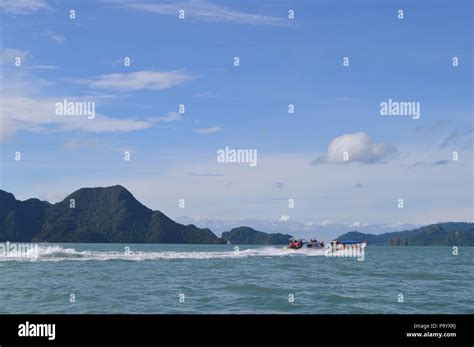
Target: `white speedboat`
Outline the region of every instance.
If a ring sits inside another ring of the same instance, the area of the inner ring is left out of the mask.
[[[325,245],[323,240],[319,241],[315,239],[310,239],[312,240],[308,241],[304,239],[290,239],[290,241],[289,245],[283,248],[285,250],[290,249],[294,250],[307,249],[320,249],[325,248]]]

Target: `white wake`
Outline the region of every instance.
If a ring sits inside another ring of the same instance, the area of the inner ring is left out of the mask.
[[[6,254],[0,254],[0,261],[16,261],[20,260],[27,261],[96,261],[119,260],[135,261],[158,260],[191,259],[224,259],[258,257],[311,256],[322,256],[325,254],[323,249],[302,249],[298,251],[267,246],[259,248],[243,249],[240,245],[240,250],[222,251],[116,251],[103,251],[89,250],[79,251],[73,248],[64,248],[59,245],[39,245],[25,252],[21,252]]]

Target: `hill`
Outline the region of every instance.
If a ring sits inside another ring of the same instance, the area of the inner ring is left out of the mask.
[[[356,231],[349,232],[338,237],[338,240],[345,241],[349,240],[360,241],[366,241],[370,244],[397,245],[412,246],[474,246],[474,223],[452,222],[442,223],[434,224],[411,230],[407,230],[387,233],[377,235],[361,233]]]
[[[117,243],[218,243],[224,242],[208,229],[201,229],[193,225],[183,225],[175,222],[159,211],[154,211],[141,204],[128,190],[120,185],[103,188],[83,188],[76,191],[60,202],[53,204],[35,199],[20,201],[16,200],[13,194],[0,190],[0,241],[25,242],[31,241],[40,242],[74,242]]]
[[[233,244],[265,244],[269,245],[278,244],[288,244],[289,240],[292,236],[290,235],[278,233],[274,234],[270,234],[263,232],[255,230],[252,228],[244,226],[234,228],[229,231],[223,233],[222,237],[226,242],[228,241]]]

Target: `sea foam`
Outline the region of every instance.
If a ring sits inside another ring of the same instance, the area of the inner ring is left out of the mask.
[[[158,260],[201,259],[219,259],[259,257],[311,256],[320,256],[324,255],[324,250],[319,249],[315,250],[306,249],[298,251],[267,246],[259,248],[255,248],[236,251],[137,251],[107,251],[87,250],[79,251],[73,248],[65,248],[59,245],[39,245],[32,254],[26,254],[20,257],[0,256],[0,261],[99,261],[116,260],[135,261]]]

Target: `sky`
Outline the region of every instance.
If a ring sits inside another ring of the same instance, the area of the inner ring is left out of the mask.
[[[445,221],[473,221],[473,208],[472,1],[289,1],[285,0],[247,1],[190,0],[174,1],[96,1],[0,0],[0,44],[1,92],[0,134],[1,154],[0,187],[22,200],[35,197],[56,203],[80,187],[123,185],[144,205],[161,211],[175,220],[210,228],[218,233],[243,224],[270,232],[290,232],[297,236],[332,236],[343,231],[356,230],[378,233]],[[226,148],[256,152],[256,165],[218,161],[218,152]],[[94,116],[58,114],[57,105],[65,100],[74,103],[94,103]],[[404,115],[382,114],[381,104],[390,100],[414,105]]]

